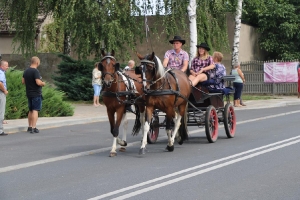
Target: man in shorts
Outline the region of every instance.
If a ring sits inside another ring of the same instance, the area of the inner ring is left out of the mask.
[[[28,115],[28,127],[27,132],[34,133],[39,133],[39,131],[36,127],[36,125],[38,117],[38,112],[41,110],[42,106],[42,87],[45,86],[45,82],[43,82],[39,72],[37,68],[40,64],[40,59],[37,57],[32,57],[31,60],[31,66],[25,70],[23,74],[22,83],[25,84],[26,88],[26,95],[28,99],[28,106],[29,110]]]

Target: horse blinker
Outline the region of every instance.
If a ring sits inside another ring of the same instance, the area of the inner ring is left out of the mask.
[[[103,71],[103,67],[102,63],[99,63],[98,65],[98,69],[99,71]]]
[[[135,74],[142,74],[141,69],[141,68],[142,67],[138,66],[136,67],[135,68]]]
[[[120,67],[120,65],[121,64],[117,63],[113,66],[115,67],[115,71],[119,71]]]

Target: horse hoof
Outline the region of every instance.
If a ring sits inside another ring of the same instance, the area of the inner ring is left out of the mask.
[[[123,147],[127,146],[127,142],[126,141],[124,141],[123,140],[124,144],[120,146],[125,146]]]
[[[146,153],[146,149],[145,148],[141,148],[139,151],[139,155],[144,155]]]
[[[174,150],[174,145],[170,146],[167,145],[166,150],[170,152],[173,152]]]
[[[109,157],[113,157],[117,156],[117,153],[115,152],[110,152],[110,153]]]
[[[125,152],[126,150],[126,148],[122,147],[118,150],[121,152]]]
[[[177,144],[182,145],[183,144],[183,140],[181,140],[177,142],[179,143]]]

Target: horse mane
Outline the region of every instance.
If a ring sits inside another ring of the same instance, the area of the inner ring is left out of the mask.
[[[160,59],[156,56],[155,57],[154,61],[157,67],[156,75],[157,77],[161,77],[164,76],[165,70]]]

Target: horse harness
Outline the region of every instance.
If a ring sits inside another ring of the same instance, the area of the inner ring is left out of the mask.
[[[180,89],[179,85],[178,80],[175,73],[174,74],[173,69],[168,69],[167,71],[166,69],[164,76],[163,76],[158,79],[154,81],[153,80],[149,80],[143,79],[143,81],[149,82],[151,83],[150,86],[155,84],[157,82],[162,79],[166,80],[165,81],[158,89],[154,90],[146,89],[144,87],[144,93],[143,95],[153,96],[170,95],[176,95],[175,102],[174,100],[174,104],[175,106],[177,99],[178,101],[178,97],[180,97],[186,100],[190,106],[191,105],[195,110],[202,112],[202,110],[196,107],[188,98],[184,96],[180,93]],[[169,74],[175,79],[176,83],[176,90],[173,90],[170,84],[169,78],[165,76],[168,74]],[[156,63],[148,60],[141,60],[141,64],[146,63],[150,64],[157,65]],[[169,86],[170,89],[159,89],[162,88],[166,81],[168,82]],[[142,98],[142,95],[136,99]],[[145,71],[144,67],[143,66],[143,71]]]
[[[119,64],[118,66],[116,62],[116,66],[114,74],[107,72],[102,76],[103,81],[106,74],[110,75],[113,79],[113,83],[117,83],[117,91],[103,90],[101,91],[101,95],[105,97],[116,97],[120,103],[131,104],[133,103],[132,98],[133,100],[136,96],[134,87],[135,89],[134,83],[131,82],[131,80],[136,81],[138,80],[132,79],[127,75],[119,70]],[[124,82],[124,83],[126,87],[126,91],[120,91],[120,82]],[[108,56],[104,56],[101,60],[101,62],[107,58],[112,59],[116,61],[116,60],[113,56],[107,55]],[[124,101],[119,98],[124,96],[125,96],[128,98]],[[125,77],[128,84],[127,85],[123,79],[123,77]],[[108,88],[104,83],[104,89],[107,87],[108,90],[109,88],[109,86]],[[111,60],[106,61],[109,63],[110,61]],[[117,78],[114,77],[117,76]]]
[[[160,80],[164,80],[162,84],[156,89],[155,90],[151,90],[146,88],[143,88],[144,92],[144,95],[151,96],[171,95],[175,95],[175,99],[174,104],[176,104],[178,97],[182,97],[182,98],[186,99],[180,92],[180,87],[176,75],[173,71],[173,69],[169,69],[165,71],[164,75],[156,80],[153,80],[154,76],[153,76],[152,80],[143,79],[143,82],[150,82],[150,86],[148,88],[155,84]],[[168,74],[170,74],[174,79],[176,83],[176,90],[172,90],[174,89],[172,88]],[[157,67],[157,63],[145,59],[140,61],[143,64],[152,64]],[[163,88],[166,83],[168,84],[169,88],[170,89],[163,89]],[[142,67],[143,72],[145,72],[145,67]],[[153,68],[156,69],[156,67]],[[154,73],[155,75],[155,70]]]
[[[103,90],[101,91],[101,95],[105,97],[116,97],[120,103],[129,104],[133,104],[136,97],[134,83],[131,82],[131,80],[135,81],[137,80],[131,79],[131,78],[120,71],[115,71],[117,72],[113,73],[117,75],[117,81],[114,82],[117,83],[117,91]],[[120,91],[120,83],[123,81],[126,87],[126,91]],[[125,101],[119,98],[125,96],[128,98]],[[126,84],[122,77],[125,77],[128,84]]]

